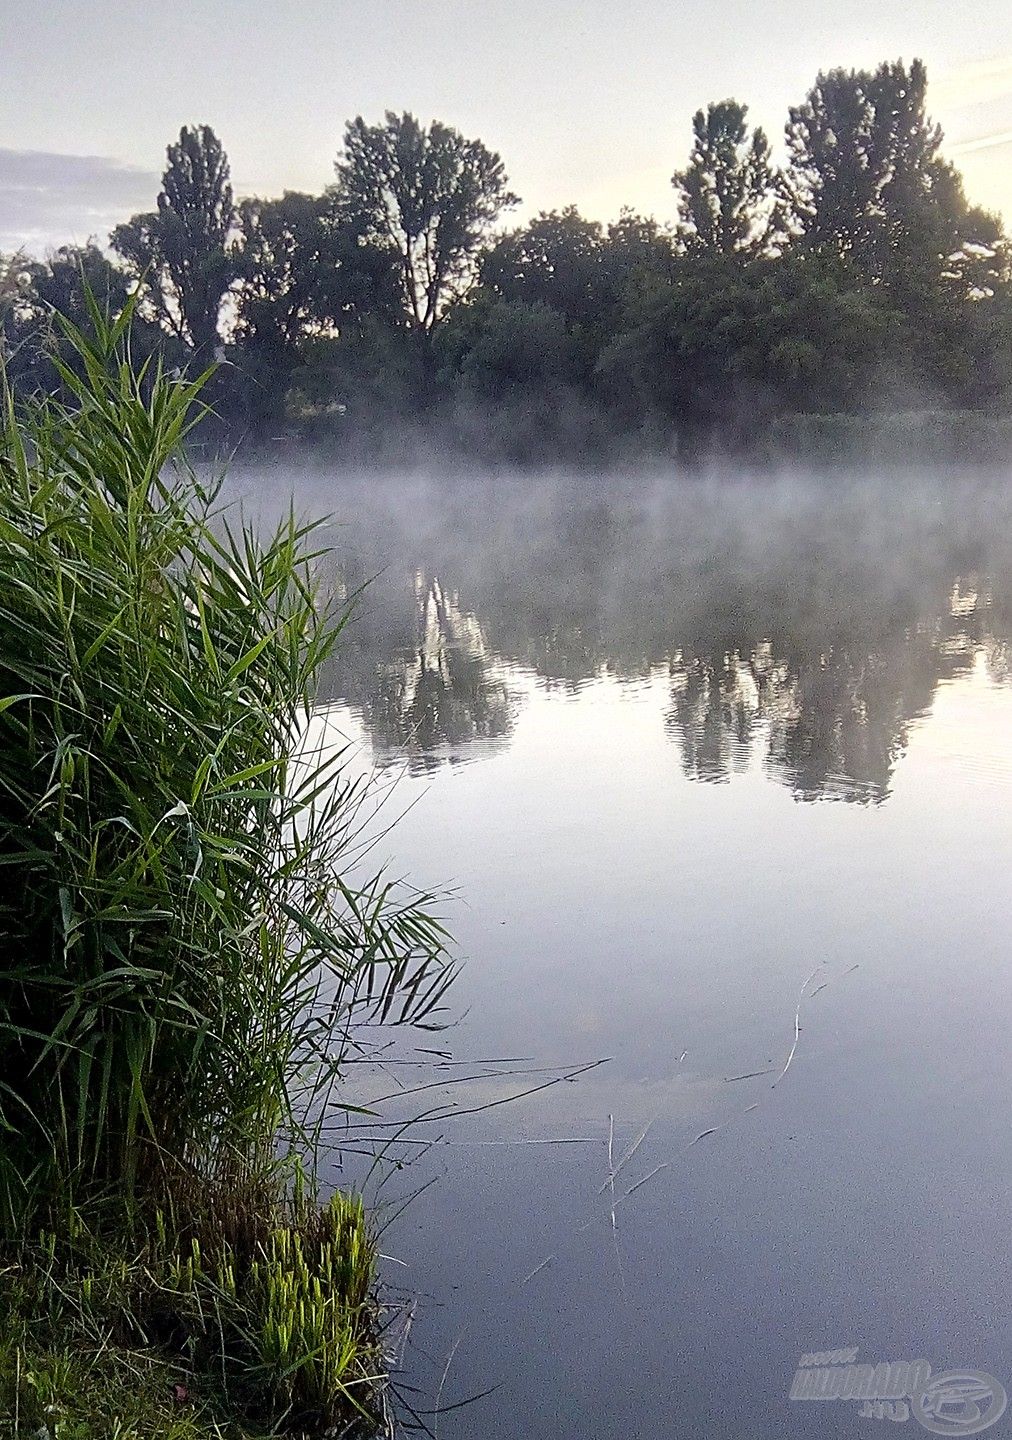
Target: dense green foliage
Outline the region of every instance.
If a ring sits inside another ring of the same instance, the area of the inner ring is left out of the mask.
[[[758,127],[749,135],[746,121],[747,107],[728,99],[698,111],[693,119],[694,144],[687,169],[674,175],[672,182],[679,194],[679,211],[687,249],[700,253],[731,255],[762,253],[783,237],[779,235],[781,205],[767,137]]]
[[[673,226],[627,212],[607,228],[569,208],[541,213],[517,229],[499,228],[515,201],[500,156],[447,126],[389,112],[381,123],[349,122],[331,186],[322,193],[234,203],[224,151],[210,127],[185,128],[171,147],[157,209],[116,229],[113,263],[94,248],[13,266],[0,295],[10,365],[37,384],[50,334],[48,305],[80,306],[67,283],[75,263],[113,300],[137,285],[144,346],[159,346],[172,365],[200,364],[216,349],[230,361],[215,380],[211,400],[225,425],[269,441],[306,433],[366,449],[430,433],[440,441],[526,454],[595,447],[617,437],[669,444],[751,444],[769,435],[771,416],[925,410],[1007,413],[1012,395],[1012,276],[1001,222],[967,202],[958,173],[941,155],[942,133],[927,115],[927,72],[918,61],[823,73],[787,118],[783,166],[741,102],[726,98],[695,113],[690,154],[674,175]]]
[[[65,320],[53,358],[62,392],[39,402],[8,391],[0,452],[0,908],[0,1263],[39,1285],[38,1229],[48,1230],[52,1290],[90,1323],[94,1345],[163,1342],[192,1366],[257,1380],[253,1402],[269,1418],[315,1416],[322,1425],[357,1407],[349,1382],[370,1391],[377,1358],[369,1294],[374,1252],[358,1203],[340,1198],[320,1211],[312,1178],[318,1133],[358,1020],[417,1024],[432,1012],[450,978],[441,929],[417,897],[352,863],[362,788],[310,722],[317,681],[344,623],[316,598],[314,532],[288,517],[266,540],[225,512],[179,451],[199,416],[200,385],[130,361],[131,299],[113,322],[85,292],[93,339]]]

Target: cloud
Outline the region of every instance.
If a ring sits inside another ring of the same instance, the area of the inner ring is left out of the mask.
[[[1006,98],[1012,95],[1012,56],[996,56],[985,60],[968,63],[930,80],[929,93],[929,107],[956,110]]]
[[[0,148],[0,253],[23,248],[36,255],[64,243],[82,243],[92,236],[103,244],[111,227],[138,211],[153,208],[160,181],[157,174],[107,157]]]
[[[958,156],[972,153],[983,150],[997,148],[1012,144],[1012,130],[1004,130],[957,143],[948,147],[951,153]]]

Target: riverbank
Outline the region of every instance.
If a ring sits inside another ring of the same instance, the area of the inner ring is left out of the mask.
[[[234,454],[240,465],[329,469],[378,475],[416,471],[452,476],[471,475],[477,469],[543,474],[569,470],[650,475],[675,469],[689,476],[742,465],[760,474],[798,466],[834,473],[847,468],[903,471],[929,465],[1008,466],[1012,461],[1012,416],[995,412],[953,409],[773,414],[746,412],[720,426],[623,425],[612,412],[551,389],[535,400],[503,397],[485,410],[451,405],[418,417],[387,416],[370,427],[339,415],[302,416],[279,426],[268,438],[214,421],[197,436],[198,451],[208,460],[218,453]]]
[[[5,1249],[0,1292],[0,1436],[49,1436],[53,1440],[128,1440],[195,1440],[228,1434],[239,1439],[279,1434],[309,1439],[327,1433],[374,1435],[382,1425],[384,1371],[378,1308],[374,1297],[376,1252],[361,1201],[336,1193],[322,1209],[307,1197],[280,1203],[266,1186],[256,1194],[191,1195],[184,1219],[156,1213],[151,1224],[94,1234],[74,1215],[33,1242]]]

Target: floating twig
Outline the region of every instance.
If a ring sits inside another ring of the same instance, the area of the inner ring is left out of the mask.
[[[520,1282],[520,1289],[524,1286],[548,1266],[555,1257],[553,1253],[547,1257]]]
[[[818,972],[824,965],[824,961],[820,963],[805,981],[799,994],[795,1017],[795,1029],[794,1040],[783,1069],[771,1085],[771,1089],[775,1088],[786,1074],[791,1065],[799,1042],[800,1032],[800,1011],[805,992],[808,985]]]

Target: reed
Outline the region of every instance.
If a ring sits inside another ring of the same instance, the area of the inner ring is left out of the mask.
[[[292,1202],[293,1157],[313,1171],[317,1123],[339,1099],[333,1090],[360,1019],[410,1024],[430,1019],[452,977],[443,930],[426,900],[352,864],[362,786],[346,776],[342,754],[306,748],[317,677],[338,641],[345,614],[326,605],[314,580],[322,554],[316,528],[290,516],[265,538],[220,505],[219,490],[187,465],[182,447],[202,412],[201,384],[130,362],[130,307],[113,320],[90,301],[92,334],[65,323],[55,364],[62,398],[23,402],[7,391],[0,454],[0,1014],[0,1233],[12,1245],[48,1226],[64,1236],[80,1221],[107,1234],[138,1235],[188,1196],[207,1223],[229,1196],[260,1194],[265,1217]],[[312,1227],[303,1215],[274,1241],[251,1226],[241,1262],[262,1319],[264,1355],[302,1396],[319,1400],[343,1370],[334,1313],[302,1302],[306,1334],[289,1334],[283,1302],[297,1273],[308,1292],[331,1282],[338,1254],[305,1250]],[[217,1237],[215,1265],[236,1261],[233,1238]],[[359,1238],[356,1269],[370,1277],[371,1251]]]

